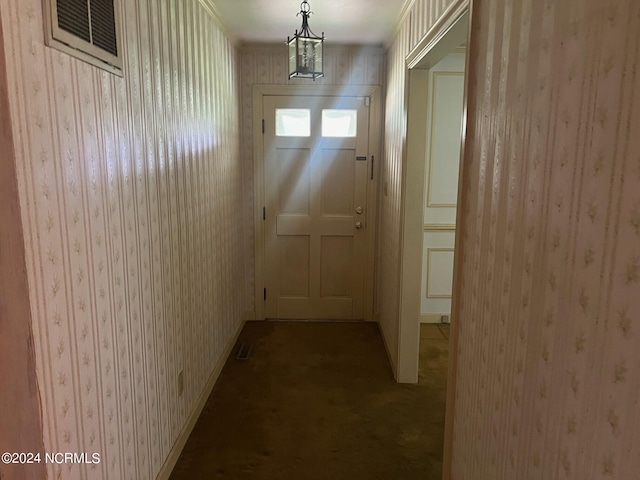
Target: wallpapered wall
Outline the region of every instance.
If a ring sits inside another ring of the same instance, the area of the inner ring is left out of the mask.
[[[289,85],[314,84],[311,80],[288,80],[288,54],[284,44],[274,46],[264,45],[246,46],[242,48],[242,153],[244,188],[244,223],[247,228],[244,247],[245,251],[247,282],[245,292],[247,309],[252,312],[255,307],[255,252],[254,211],[255,213],[253,146],[253,85]],[[321,85],[379,85],[385,87],[385,66],[386,56],[383,48],[327,45],[325,49],[324,69],[325,75],[314,83]]]
[[[456,480],[535,479],[636,479],[640,470],[640,340],[640,135],[640,4],[635,0],[604,2],[597,0],[474,0],[470,76],[468,149],[465,156],[462,289],[454,431],[453,476]]]
[[[239,327],[244,309],[244,263],[242,246],[242,185],[239,143],[238,55],[214,19],[197,0],[123,0],[123,30],[124,78],[115,76],[44,46],[42,1],[38,0],[0,0],[2,15],[27,262],[46,451],[101,453],[100,465],[47,466],[50,479],[154,479],[229,341]],[[178,397],[177,375],[184,368],[184,393]]]
[[[27,452],[44,450],[40,414],[40,405],[35,367],[35,359],[25,255],[24,240],[18,195],[18,189],[7,83],[5,54],[2,45],[3,32],[0,12],[0,173],[0,262],[0,413],[0,452]],[[0,478],[23,480],[41,480],[45,474],[44,464],[21,465],[0,463]]]
[[[379,241],[380,260],[378,278],[380,324],[392,361],[397,362],[398,350],[399,315],[400,245],[400,221],[403,157],[403,152],[407,128],[406,123],[407,115],[406,84],[407,78],[406,57],[443,13],[453,0],[416,0],[410,7],[400,25],[395,39],[389,48],[388,57],[387,87],[385,119],[385,156],[382,175],[382,193],[380,197],[380,208]]]

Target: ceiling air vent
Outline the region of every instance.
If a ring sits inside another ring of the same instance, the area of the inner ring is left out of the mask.
[[[44,22],[47,27],[47,44],[51,46],[92,64],[116,73],[121,73],[122,61],[119,55],[118,42],[118,0],[45,0],[49,22]]]

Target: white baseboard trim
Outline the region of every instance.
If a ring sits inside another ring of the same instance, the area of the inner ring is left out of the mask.
[[[232,352],[235,345],[246,322],[243,317],[243,319],[234,335],[226,347],[220,360],[214,369],[202,392],[194,409],[188,419],[185,425],[175,442],[161,469],[155,480],[168,480],[191,433],[211,393],[228,358]]]
[[[423,324],[438,324],[442,323],[441,320],[441,316],[443,315],[447,315],[450,317],[451,313],[439,313],[437,314],[421,314],[420,317],[420,323]]]

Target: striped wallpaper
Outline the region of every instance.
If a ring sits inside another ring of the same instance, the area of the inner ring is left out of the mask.
[[[637,479],[640,466],[640,223],[640,63],[640,4],[635,0],[604,2],[597,0],[473,0],[468,137],[463,184],[463,233],[458,360],[452,473],[455,480],[538,479]]]
[[[155,479],[243,317],[245,281],[242,212],[242,175],[240,158],[239,55],[207,8],[196,0],[122,0],[124,77],[115,76],[45,46],[41,0],[0,0],[9,86],[36,355],[46,452],[100,452],[102,460],[98,465],[46,465],[50,479]],[[178,396],[178,372],[184,371],[184,393]]]
[[[636,479],[640,468],[639,448],[640,348],[638,337],[640,302],[640,138],[635,132],[640,129],[640,5],[637,1],[554,0],[473,0],[467,148],[461,188],[465,194],[460,208],[462,241],[461,294],[453,300],[460,308],[453,320],[459,333],[451,474],[454,480],[540,479]],[[405,57],[447,5],[436,1],[414,2],[389,51],[385,169],[381,249],[382,265],[381,325],[390,350],[397,345],[397,298],[399,217],[403,141],[406,130]]]
[[[41,392],[45,450],[101,452],[104,462],[93,466],[47,466],[50,479],[155,478],[253,298],[252,176],[249,90],[254,83],[283,83],[279,54],[236,49],[204,6],[195,0],[124,1],[124,78],[114,76],[43,46],[42,3],[38,0],[0,0],[24,233],[39,386]],[[639,117],[640,5],[635,1],[565,0],[474,0],[471,54],[468,141],[463,178],[461,295],[457,298],[459,338],[452,477],[459,480],[598,478],[635,479],[640,466],[638,401],[640,390],[638,327],[640,304],[640,203]],[[378,284],[380,324],[392,359],[397,357],[400,220],[404,137],[406,133],[406,57],[452,1],[415,0],[387,52],[334,56],[325,82],[340,84],[386,84],[385,153],[379,200]],[[178,397],[177,374],[184,369],[185,393]]]

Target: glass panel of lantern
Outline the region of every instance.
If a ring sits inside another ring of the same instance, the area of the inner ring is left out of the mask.
[[[289,78],[310,78],[314,79],[322,76],[323,58],[323,39],[297,36],[290,40],[289,45]]]

